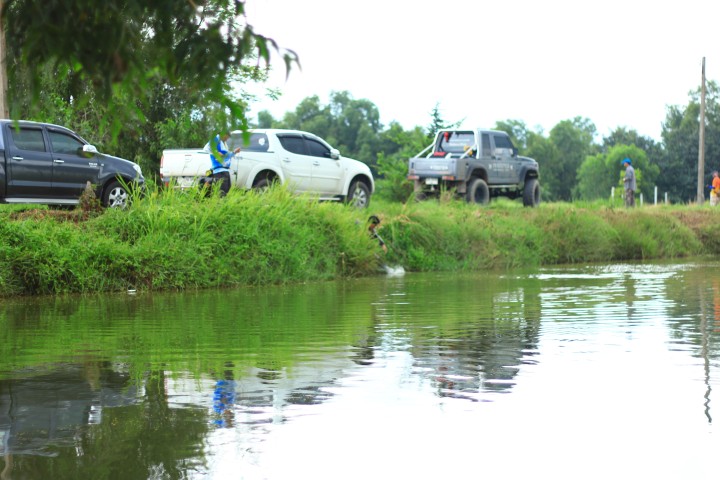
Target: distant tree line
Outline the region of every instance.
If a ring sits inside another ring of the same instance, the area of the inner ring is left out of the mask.
[[[557,201],[592,200],[609,197],[612,187],[622,190],[623,171],[620,160],[631,157],[638,179],[638,188],[647,201],[651,201],[656,187],[662,199],[666,192],[671,202],[692,202],[696,199],[697,179],[700,91],[690,91],[688,105],[668,107],[659,142],[626,127],[618,127],[607,136],[599,139],[595,126],[589,118],[577,117],[561,121],[547,133],[529,128],[521,120],[502,120],[489,127],[508,132],[521,154],[536,159],[541,167],[541,181],[544,200]],[[396,121],[385,127],[378,122],[379,111],[371,101],[353,99],[349,91],[332,92],[326,105],[316,96],[306,98],[293,110],[277,120],[266,110],[258,114],[258,127],[290,128],[310,131],[326,139],[345,155],[368,163],[379,177],[379,195],[402,201],[411,193],[410,185],[405,180],[408,159],[430,144],[437,130],[458,125],[442,118],[437,104],[429,113],[430,123],[425,127],[418,126],[406,131]],[[706,102],[705,155],[705,176],[709,185],[713,169],[720,169],[720,90],[716,82],[708,82]]]

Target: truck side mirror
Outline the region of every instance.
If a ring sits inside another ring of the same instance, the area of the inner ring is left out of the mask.
[[[99,153],[97,149],[94,145],[86,144],[87,145],[83,145],[81,150],[80,155],[84,157],[89,158]]]
[[[338,160],[340,157],[340,153],[338,149],[332,148],[330,150],[330,158],[336,160]]]

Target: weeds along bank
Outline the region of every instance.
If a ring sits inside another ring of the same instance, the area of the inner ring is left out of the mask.
[[[544,204],[535,209],[523,209],[515,202],[497,202],[487,209],[459,202],[425,202],[406,205],[374,202],[369,210],[356,210],[340,204],[321,203],[292,196],[280,187],[263,194],[236,191],[225,197],[202,198],[194,192],[152,192],[125,211],[108,210],[76,220],[76,212],[0,208],[0,295],[75,293],[224,287],[324,280],[377,274],[382,263],[401,265],[409,271],[502,269],[538,265],[677,257],[720,253],[720,212],[706,207],[647,207],[630,210],[592,206],[580,207],[567,204]],[[386,255],[368,234],[366,220],[371,213],[382,218],[380,234],[389,247]]]
[[[323,280],[346,276],[366,275],[374,270],[377,261],[372,243],[357,224],[351,210],[338,205],[298,199],[279,187],[261,195],[233,191],[226,198],[203,198],[195,193],[151,193],[126,210],[106,210],[94,217],[80,222],[72,222],[74,212],[34,211],[29,212],[1,211],[0,234],[0,295],[84,292],[201,288]]]
[[[524,209],[516,203],[498,203],[495,207],[482,209],[466,204],[447,205],[428,204],[408,209],[387,208],[391,218],[383,232],[399,262],[410,270],[467,270],[500,269],[556,264],[604,262],[637,259],[671,258],[720,253],[720,209],[714,210],[707,207],[646,207],[629,210],[599,206],[578,207],[571,204],[544,204],[535,209]]]

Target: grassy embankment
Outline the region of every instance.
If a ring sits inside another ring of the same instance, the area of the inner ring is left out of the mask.
[[[401,204],[374,202],[369,211],[358,211],[343,205],[298,199],[279,187],[259,196],[251,192],[232,192],[227,198],[201,198],[194,193],[152,192],[125,211],[110,210],[77,218],[82,213],[6,206],[0,209],[0,296],[30,294],[200,288],[321,280],[375,274],[381,262],[404,266],[407,271],[504,269],[523,266],[679,257],[720,253],[720,210],[704,206],[646,206],[631,210],[600,204],[543,204],[537,209],[523,209],[519,203],[500,200],[484,208],[458,201],[448,201]],[[367,234],[365,222],[371,212],[383,219],[381,234],[390,247],[386,258]]]

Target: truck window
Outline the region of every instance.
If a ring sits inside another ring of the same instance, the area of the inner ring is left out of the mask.
[[[23,150],[45,152],[46,148],[42,132],[42,130],[33,128],[20,128],[19,130],[13,127],[9,128],[14,143],[19,149]]]
[[[446,131],[440,133],[435,147],[435,152],[462,154],[469,148],[473,147],[476,143],[474,133],[471,131]]]
[[[509,137],[502,135],[495,135],[494,137],[495,147],[498,148],[502,148],[511,149],[511,151],[514,147],[512,143],[509,138]]]
[[[65,154],[71,154],[78,155],[78,151],[84,144],[75,138],[64,133],[49,131],[49,134],[51,146],[54,153]]]
[[[283,148],[289,152],[302,155],[307,155],[306,147],[303,138],[299,136],[289,135],[278,135],[278,138]]]
[[[251,133],[247,145],[244,144],[242,135],[232,135],[228,142],[228,146],[231,151],[238,147],[240,147],[242,151],[263,152],[267,152],[269,147],[268,139],[266,133]]]
[[[483,135],[482,133],[482,155],[483,157],[487,157],[491,156],[491,150],[489,134],[484,133]]]
[[[330,149],[320,142],[314,139],[305,137],[305,139],[311,156],[326,158],[330,158]]]

